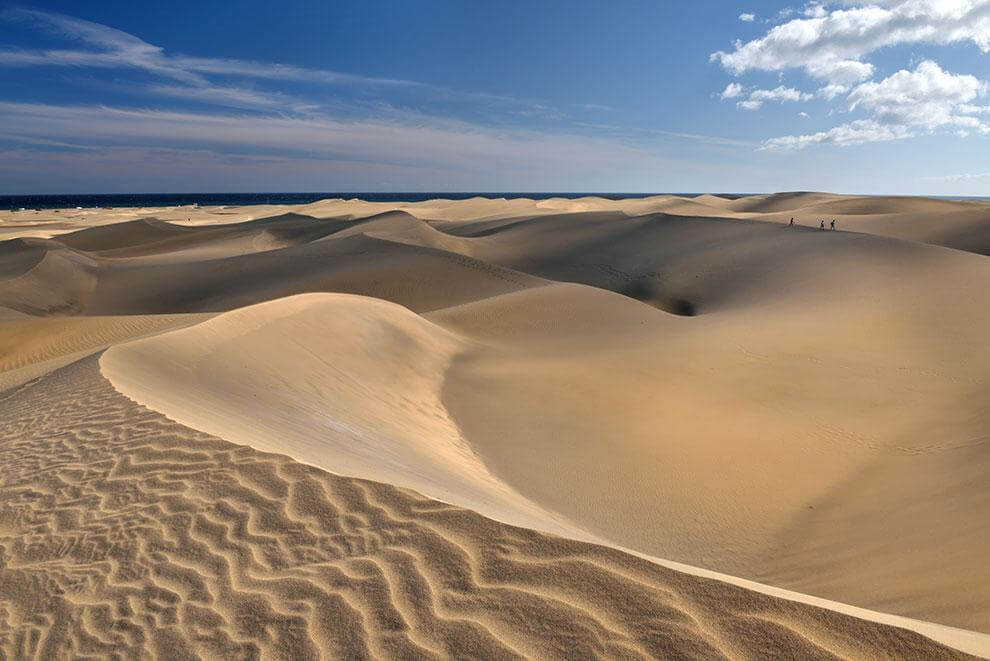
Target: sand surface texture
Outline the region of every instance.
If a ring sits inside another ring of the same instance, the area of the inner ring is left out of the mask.
[[[101,656],[116,648],[123,656],[288,658],[429,657],[935,658],[970,653],[990,657],[990,561],[990,204],[912,198],[868,198],[806,193],[751,197],[433,201],[408,205],[330,200],[299,206],[0,212],[0,562],[0,645],[10,658]],[[835,218],[839,232],[817,229]]]

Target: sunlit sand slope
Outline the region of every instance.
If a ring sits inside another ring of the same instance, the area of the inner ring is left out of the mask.
[[[758,594],[719,582],[683,575],[607,548],[569,541],[502,524],[388,485],[334,476],[282,456],[235,445],[173,423],[119,395],[100,375],[93,357],[0,397],[0,497],[0,649],[7,658],[189,657],[298,659],[319,658],[767,658],[964,658],[917,634]]]
[[[454,356],[466,350],[468,341],[398,305],[373,298],[341,294],[306,294],[239,309],[187,329],[110,348],[100,359],[101,369],[116,387],[131,398],[186,425],[263,450],[288,453],[296,459],[334,472],[398,484],[512,523],[569,532],[567,525],[553,526],[553,516],[520,496],[491,474],[451,420],[441,400],[445,374]]]

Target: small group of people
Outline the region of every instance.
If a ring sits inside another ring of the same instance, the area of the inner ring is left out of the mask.
[[[832,219],[830,222],[830,226],[833,231],[836,229],[836,220]],[[825,220],[820,220],[820,229],[825,231]],[[795,226],[794,218],[792,217],[789,222],[789,226]]]

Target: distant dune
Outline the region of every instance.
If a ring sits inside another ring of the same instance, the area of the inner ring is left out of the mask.
[[[99,654],[309,657],[948,658],[990,654],[990,408],[990,203],[790,193],[747,197],[431,201],[404,205],[332,199],[298,207],[188,208],[0,213],[0,476],[0,647],[8,657]]]

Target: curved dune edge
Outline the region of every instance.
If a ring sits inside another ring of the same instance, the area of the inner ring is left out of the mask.
[[[100,369],[120,392],[186,426],[265,451],[287,453],[298,461],[337,473],[395,484],[525,527],[541,527],[557,534],[575,534],[576,527],[532,502],[492,475],[464,440],[440,401],[443,379],[453,357],[470,342],[401,306],[379,299],[348,294],[303,294],[236,309],[179,332],[116,345],[100,356]]]
[[[237,310],[190,328],[108,349],[100,359],[100,370],[116,389],[130,399],[188,427],[265,451],[286,452],[298,460],[335,473],[413,488],[430,498],[477,511],[488,518],[581,541],[608,546],[682,573],[720,581],[760,593],[914,631],[946,645],[971,654],[990,656],[990,635],[864,609],[638,553],[596,537],[526,499],[491,475],[464,445],[438,400],[443,374],[451,358],[467,341],[396,305],[362,297],[337,294],[312,294],[292,297]],[[333,413],[297,407],[298,401],[267,391],[277,399],[256,410],[292,410],[293,414],[250,426],[231,412],[218,412],[226,402],[210,398],[221,392],[233,392],[233,397],[247,397],[260,383],[278,384],[277,373],[291,373],[295,381],[309,384],[321,398],[331,391],[338,396],[357,386],[353,400],[337,403]],[[236,361],[238,356],[222,351],[231,336],[239,337],[238,351],[260,350],[285,337],[276,365],[252,360],[248,376],[260,379],[254,383],[208,383],[211,361]],[[291,338],[308,337],[305,329],[321,328],[326,335],[346,328],[362,337],[338,335],[334,353],[320,356]],[[418,384],[411,398],[408,390],[396,388],[404,402],[386,402],[362,421],[352,415],[364,402],[373,401],[395,383],[410,383]],[[373,450],[361,460],[342,451],[346,442],[364,444]],[[318,438],[329,428],[339,435],[337,448]],[[310,380],[330,369],[336,382],[316,384]],[[197,392],[174,387],[181,374],[186,385],[199,381]],[[391,419],[391,428],[373,430],[369,422]],[[393,371],[411,360],[413,374],[396,375]],[[415,445],[430,437],[442,439],[424,451]],[[382,435],[399,441],[383,448]],[[339,371],[338,361],[354,361],[358,360]],[[374,362],[365,353],[369,346],[373,348]],[[367,343],[369,335],[385,341]],[[394,425],[404,415],[413,420]],[[298,359],[309,355],[310,363]]]
[[[121,395],[102,377],[94,355],[0,398],[5,414],[0,424],[0,498],[0,653],[12,658],[99,657],[117,654],[132,658],[263,658],[300,660],[322,658],[767,658],[962,658],[961,654],[906,629],[885,626],[672,571],[615,550],[512,527],[389,485],[337,476],[278,455],[236,445],[177,424]]]

